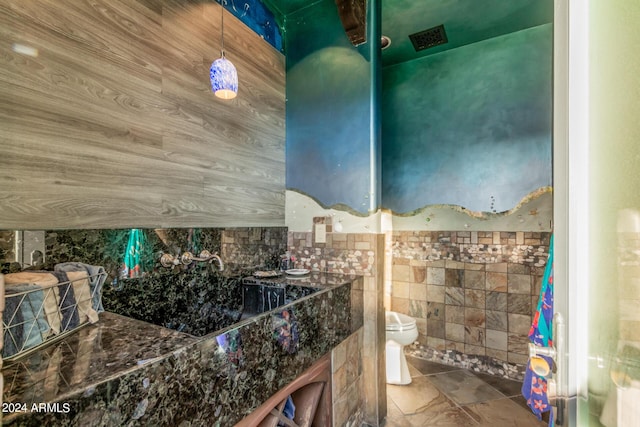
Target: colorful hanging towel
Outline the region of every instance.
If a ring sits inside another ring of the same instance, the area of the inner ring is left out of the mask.
[[[530,341],[538,346],[545,347],[553,346],[553,333],[552,329],[553,309],[553,236],[551,236],[548,258],[542,282],[540,297],[531,327],[528,336]],[[544,412],[550,412],[549,426],[552,427],[554,423],[552,407],[549,402],[547,391],[547,379],[543,376],[538,375],[532,370],[531,361],[528,361],[522,388],[522,393],[533,413],[534,413],[540,421]],[[545,359],[549,366],[553,366],[551,357],[539,356]]]

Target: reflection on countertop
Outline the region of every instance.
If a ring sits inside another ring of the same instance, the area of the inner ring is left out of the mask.
[[[174,351],[197,341],[196,337],[144,322],[108,312],[102,312],[98,323],[86,326],[62,340],[3,367],[4,382],[4,401],[25,403],[30,407],[32,403],[48,402],[79,391],[86,392],[88,385],[100,383],[154,361]]]
[[[323,273],[318,271],[310,271],[309,273],[301,275],[290,275],[284,272],[279,272],[277,277],[261,277],[253,276],[243,278],[244,283],[248,280],[267,284],[301,286],[306,286],[316,288],[329,288],[341,285],[348,281],[350,282],[354,280],[356,276]]]

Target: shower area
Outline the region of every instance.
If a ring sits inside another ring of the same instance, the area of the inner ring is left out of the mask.
[[[286,224],[295,243],[306,238],[305,250],[330,269],[348,259],[349,239],[355,240],[355,251],[361,234],[382,236],[383,246],[362,242],[360,270],[365,277],[364,303],[367,316],[364,347],[365,377],[378,379],[376,384],[364,384],[368,401],[384,400],[384,369],[375,362],[383,359],[385,330],[378,327],[386,309],[415,318],[419,334],[416,343],[405,348],[408,353],[432,361],[477,369],[510,379],[522,380],[528,357],[528,333],[538,301],[553,226],[552,163],[553,0],[512,3],[496,1],[488,5],[463,0],[451,2],[368,2],[367,35],[371,41],[383,37],[385,49],[373,49],[378,43],[349,44],[333,1],[318,1],[305,7],[285,9],[285,42],[287,62],[286,171]],[[317,240],[319,229],[327,231],[327,241]],[[376,408],[367,408],[368,414],[376,414]],[[377,418],[385,412],[382,404]],[[374,264],[382,260],[383,269]]]
[[[537,305],[552,231],[552,113],[553,1],[513,5],[503,2],[491,8],[459,1],[445,10],[431,7],[427,14],[390,1],[382,5],[382,34],[391,40],[390,46],[382,51],[382,140],[381,147],[382,205],[392,212],[390,230],[386,230],[385,308],[415,317],[419,330],[418,342],[406,350],[414,356],[521,380],[528,357],[528,334]]]
[[[640,221],[638,167],[638,98],[627,96],[629,88],[638,86],[635,25],[640,15],[638,4],[629,0],[607,5],[595,2],[549,1],[529,3],[528,13],[513,14],[511,23],[526,15],[539,23],[448,50],[436,44],[432,56],[398,63],[386,62],[383,50],[382,107],[382,205],[394,212],[392,229],[386,232],[388,272],[385,277],[385,307],[414,316],[421,330],[417,343],[407,349],[410,355],[521,381],[528,358],[527,335],[535,316],[553,231],[555,278],[554,311],[563,315],[566,323],[566,353],[559,352],[565,369],[559,395],[566,396],[567,414],[561,425],[636,426],[640,417],[638,407],[640,362],[637,306],[640,286],[638,256]],[[468,11],[501,28],[495,3],[481,12]],[[400,29],[401,25],[384,17],[389,4],[383,7],[382,34]],[[444,31],[456,26],[444,19]],[[406,13],[400,19],[419,14]]]
[[[392,269],[388,303],[391,310],[407,314],[415,318],[420,332],[417,342],[407,348],[408,353],[420,358],[484,372],[521,381],[528,358],[528,334],[537,307],[544,270],[547,260],[551,232],[510,232],[442,231],[434,232],[394,231],[391,236]]]

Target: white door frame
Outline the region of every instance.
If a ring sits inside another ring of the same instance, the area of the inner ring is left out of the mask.
[[[588,286],[589,210],[588,153],[589,141],[589,51],[588,40],[589,6],[586,0],[554,0],[553,153],[554,225],[554,310],[563,314],[567,327],[566,354],[558,356],[564,358],[566,384],[558,384],[559,397],[586,399],[587,393],[586,377],[588,356],[586,323],[588,303]],[[575,407],[570,404],[565,425],[582,425]]]

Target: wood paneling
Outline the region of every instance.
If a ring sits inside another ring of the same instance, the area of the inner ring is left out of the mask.
[[[225,48],[227,57],[238,68],[239,96],[230,102],[216,99],[209,87],[208,67],[220,54],[220,5],[212,1],[161,0],[12,0],[0,2],[0,169],[0,229],[269,226],[284,224],[285,57],[234,17],[225,11]],[[13,43],[38,49],[35,57],[14,52]]]

